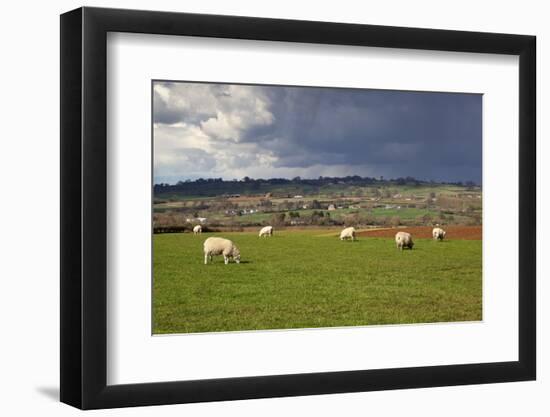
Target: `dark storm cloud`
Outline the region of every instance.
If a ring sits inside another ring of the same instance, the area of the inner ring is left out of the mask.
[[[264,148],[272,151],[279,156],[275,166],[302,167],[321,164],[377,165],[381,175],[400,176],[411,176],[444,180],[481,180],[481,95],[438,93],[298,88],[273,89],[268,93],[272,100],[271,110],[277,122],[261,135],[251,132],[243,140],[262,142]]]
[[[177,83],[166,85],[164,90],[154,96],[154,118],[157,123],[183,123],[197,126],[215,143],[231,140],[238,146],[251,145],[258,155],[270,155],[272,168],[295,169],[317,167],[313,172],[323,176],[323,167],[346,166],[359,175],[382,175],[386,177],[413,176],[418,178],[445,181],[481,181],[482,145],[482,95],[467,94],[393,91],[354,89],[261,86],[234,86],[219,84],[202,84]],[[263,177],[271,176],[267,171]]]

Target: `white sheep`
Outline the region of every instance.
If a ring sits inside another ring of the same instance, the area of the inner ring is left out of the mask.
[[[203,246],[204,248],[204,260],[205,266],[208,262],[209,258],[211,263],[213,255],[223,255],[225,264],[229,264],[229,259],[232,258],[237,264],[240,263],[240,252],[236,245],[230,240],[222,238],[216,237],[211,237],[206,239]]]
[[[264,236],[265,237],[269,236],[273,236],[273,227],[271,226],[264,226],[260,231],[258,236],[260,237]]]
[[[194,225],[193,232],[195,234],[200,234],[202,233],[202,229],[201,225],[196,225],[195,227]]]
[[[440,241],[444,239],[446,235],[446,231],[439,227],[435,227],[432,232],[433,239],[436,240],[440,240]]]
[[[350,239],[354,242],[355,238],[356,231],[354,227],[348,227],[344,229],[343,229],[340,234],[340,240]]]
[[[404,247],[406,247],[412,250],[412,249],[414,245],[411,234],[406,232],[399,232],[395,235],[395,239],[396,243],[398,249],[403,250]]]

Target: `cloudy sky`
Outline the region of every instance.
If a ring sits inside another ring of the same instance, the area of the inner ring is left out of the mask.
[[[155,81],[153,85],[154,153],[154,181],[170,183],[188,179],[220,177],[227,179],[284,177],[282,178],[357,175],[389,178],[411,176],[421,179],[441,181],[481,181],[482,141],[482,95],[467,94],[375,90],[168,82]]]

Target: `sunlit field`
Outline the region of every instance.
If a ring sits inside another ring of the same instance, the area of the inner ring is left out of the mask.
[[[430,239],[415,239],[414,250],[397,251],[393,239],[360,236],[356,242],[338,240],[337,232],[318,229],[305,231],[276,231],[273,237],[259,239],[256,233],[204,233],[198,236],[188,233],[154,234],[153,332],[157,334],[352,326],[391,324],[473,321],[482,320],[482,240],[448,240],[437,242]],[[214,264],[204,265],[202,242],[209,236],[225,237],[234,241],[241,251],[241,263],[225,265],[221,256],[214,257]]]

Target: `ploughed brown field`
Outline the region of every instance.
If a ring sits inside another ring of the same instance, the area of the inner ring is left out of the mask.
[[[432,233],[433,227],[423,226],[419,226],[415,227],[392,228],[382,229],[365,230],[357,232],[357,236],[372,237],[394,237],[397,231],[403,231],[411,233],[414,238],[432,238]],[[444,226],[442,227],[446,232],[446,239],[467,240],[482,240],[482,226]]]

